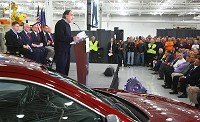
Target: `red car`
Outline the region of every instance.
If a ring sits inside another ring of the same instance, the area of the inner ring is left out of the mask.
[[[135,121],[142,122],[164,122],[168,121],[179,122],[192,122],[200,120],[200,111],[193,107],[183,103],[172,100],[166,98],[148,94],[140,94],[128,93],[122,90],[104,89],[97,88],[92,90],[65,76],[48,70],[42,65],[29,60],[8,55],[0,54],[0,122],[131,122]]]

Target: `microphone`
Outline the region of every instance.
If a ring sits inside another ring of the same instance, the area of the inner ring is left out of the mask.
[[[74,23],[72,24],[75,24],[77,26],[80,31],[82,31],[79,26],[78,24]]]

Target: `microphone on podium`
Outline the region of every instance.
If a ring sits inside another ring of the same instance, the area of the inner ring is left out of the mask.
[[[79,26],[78,24],[74,23],[72,24],[76,25],[79,29],[81,31],[82,31]]]

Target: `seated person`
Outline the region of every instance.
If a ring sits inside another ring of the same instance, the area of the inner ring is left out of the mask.
[[[18,33],[20,26],[18,22],[12,22],[12,28],[5,34],[6,44],[8,48],[8,50],[12,52],[13,50],[13,52],[18,51],[27,58],[31,58],[31,56],[33,52],[30,51],[30,46],[23,43],[23,40],[22,42],[21,37],[19,33]]]
[[[41,41],[40,36],[38,32],[38,25],[36,24],[35,23],[32,27],[32,32],[30,33],[31,37],[32,44],[35,48],[36,47],[41,50],[43,55],[42,56],[42,63],[44,64],[46,61],[46,57],[48,52],[46,48],[42,46],[44,45]]]
[[[165,53],[166,57],[162,62],[160,66],[158,71],[159,75],[159,78],[156,79],[160,80],[164,80],[164,70],[165,68],[164,67],[168,66],[166,65],[171,65],[172,61],[173,63],[174,58],[172,54],[171,55],[171,51],[167,50],[166,51]]]
[[[43,28],[43,29],[44,30],[39,33],[41,41],[42,42],[44,47],[48,50],[48,53],[46,59],[52,61],[55,54],[54,47],[54,43],[50,36],[49,35],[49,28],[46,24]]]
[[[199,107],[199,102],[198,104],[197,97],[198,93],[200,93],[200,79],[198,80],[199,82],[196,86],[189,86],[186,91],[187,91],[187,94],[190,100],[190,102],[195,104],[195,107]]]
[[[177,59],[179,60],[174,60],[174,63],[171,65],[167,65],[164,69],[165,81],[164,79],[165,84],[166,85],[162,87],[167,88],[171,88],[172,83],[171,74],[175,71],[180,71],[178,70],[185,68],[181,66],[184,65],[185,67],[184,63],[187,61],[183,58],[183,53],[177,53]]]
[[[37,62],[42,63],[42,61],[44,54],[43,54],[44,52],[38,48],[36,47],[38,46],[32,43],[32,39],[30,33],[29,34],[30,29],[30,25],[28,24],[24,24],[23,31],[22,30],[20,34],[22,42],[22,43],[27,46],[29,51],[31,52],[30,59],[31,59]]]
[[[151,74],[159,74],[157,72],[161,64],[163,59],[166,57],[164,53],[163,54],[163,49],[161,48],[159,48],[159,50],[155,59],[154,58],[152,65],[153,63],[153,69],[155,72]]]
[[[192,68],[187,75],[188,76],[185,76],[181,77],[186,79],[184,81],[183,79],[180,83],[181,89],[183,93],[183,94],[177,97],[182,98],[187,98],[187,94],[186,90],[187,86],[195,86],[199,84],[200,74],[199,76],[200,72],[200,56],[198,56],[195,61],[194,63],[194,67],[192,67]]]
[[[183,70],[178,73],[177,72],[175,73],[176,72],[172,73],[171,77],[172,75],[172,92],[168,92],[171,94],[178,94],[178,87],[177,89],[178,85],[179,79],[181,76],[187,76],[187,75],[191,69],[194,65],[194,61],[196,60],[197,56],[198,55],[189,55],[191,56],[188,55],[189,58],[186,58],[187,61],[190,60],[189,66],[188,64]]]

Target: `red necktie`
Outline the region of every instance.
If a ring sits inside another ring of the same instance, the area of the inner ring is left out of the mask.
[[[30,38],[30,33],[27,33],[27,35],[30,41],[31,36]]]
[[[168,59],[169,57],[166,58],[166,63],[168,63]]]
[[[51,33],[49,34],[52,42],[54,42],[52,37]]]

